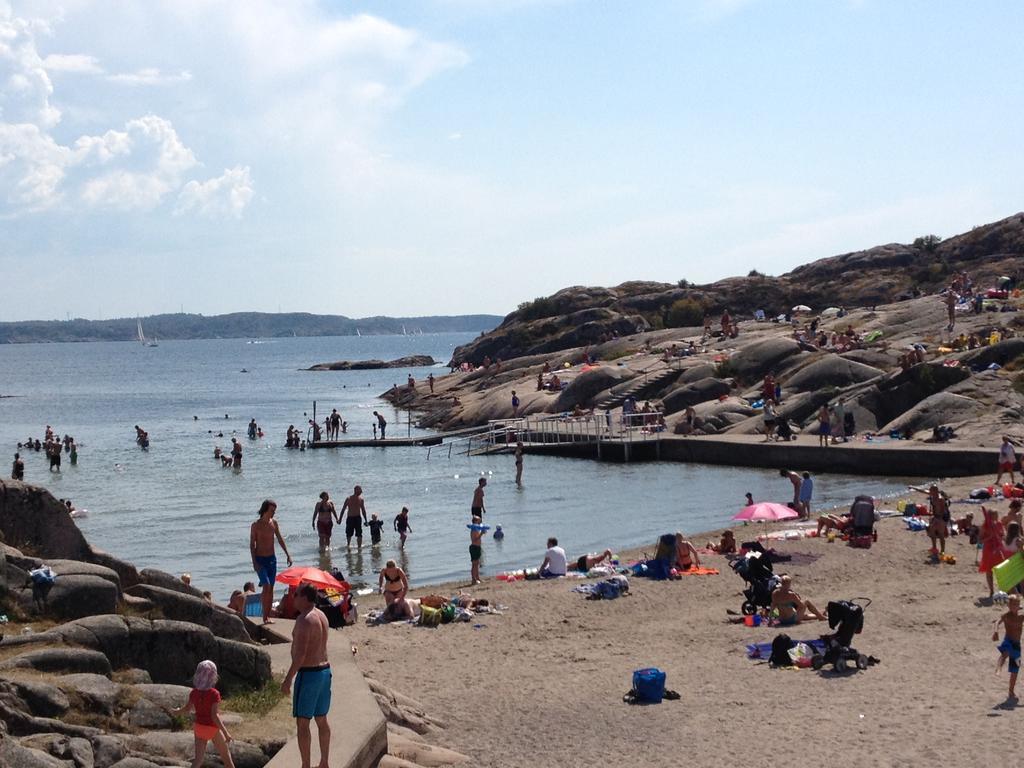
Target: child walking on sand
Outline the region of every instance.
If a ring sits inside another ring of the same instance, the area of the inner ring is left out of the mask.
[[[1010,676],[1009,683],[1008,700],[1016,702],[1015,687],[1018,673],[1021,654],[1021,636],[1024,623],[1024,615],[1020,615],[1020,596],[1014,595],[1008,599],[1008,610],[996,622],[993,633],[993,641],[999,641],[998,628],[1001,623],[1005,629],[1005,637],[997,648],[1000,652],[1000,656],[997,666],[997,674],[1008,658]]]
[[[222,697],[215,687],[218,677],[217,667],[213,661],[205,660],[198,663],[193,679],[193,688],[186,704],[170,713],[176,716],[182,716],[191,709],[195,711],[195,720],[193,728],[195,741],[195,756],[191,768],[200,768],[203,762],[208,742],[212,740],[225,768],[235,768],[228,746],[232,738],[219,717],[218,705]]]
[[[469,549],[471,560],[471,580],[473,585],[481,583],[480,574],[480,562],[482,558],[482,537],[486,527],[482,525],[482,518],[476,514],[472,519],[472,523],[468,526],[470,529],[470,544]]]

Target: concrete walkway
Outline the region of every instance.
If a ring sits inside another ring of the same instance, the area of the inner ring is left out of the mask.
[[[332,703],[328,718],[332,733],[329,764],[334,768],[371,768],[386,754],[388,745],[385,719],[374,697],[353,658],[349,636],[344,629],[330,631],[328,642],[328,655],[332,671]],[[270,656],[274,677],[283,678],[291,664],[291,642],[268,645],[264,647]],[[267,768],[301,768],[297,740],[293,737],[267,765]],[[294,622],[276,618],[273,630],[286,637],[290,637]],[[316,766],[320,760],[315,723],[312,727],[312,765]]]

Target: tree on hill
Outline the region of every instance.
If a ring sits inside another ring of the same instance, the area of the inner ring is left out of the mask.
[[[913,247],[919,250],[923,250],[929,253],[934,253],[938,245],[942,241],[942,237],[934,234],[930,234],[917,237],[913,242]]]

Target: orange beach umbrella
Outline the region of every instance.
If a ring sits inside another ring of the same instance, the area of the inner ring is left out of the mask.
[[[344,591],[348,588],[346,584],[338,580],[329,573],[318,568],[299,566],[294,566],[277,574],[275,581],[293,586],[297,586],[303,583],[308,583],[320,588],[327,588]]]

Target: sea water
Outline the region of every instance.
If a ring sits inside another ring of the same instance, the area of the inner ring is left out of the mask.
[[[377,396],[412,373],[418,380],[446,374],[448,368],[323,372],[301,370],[319,362],[429,354],[443,363],[472,333],[406,336],[162,341],[156,349],[130,343],[0,345],[0,395],[16,395],[0,400],[0,438],[6,475],[18,441],[42,436],[46,425],[75,437],[79,446],[77,467],[65,452],[61,474],[48,473],[45,454],[23,451],[27,480],[89,512],[76,522],[92,544],[139,566],[191,574],[193,583],[222,601],[253,577],[248,532],[263,498],[276,499],[280,526],[295,564],[339,567],[354,584],[376,583],[376,572],[392,557],[409,572],[413,586],[469,577],[469,507],[478,479],[486,476],[486,524],[501,525],[507,536],[500,542],[484,536],[484,575],[540,564],[548,536],[555,536],[570,555],[653,543],[659,534],[681,530],[689,533],[727,526],[749,490],[758,501],[791,499],[791,483],[774,471],[671,463],[612,463],[526,455],[522,489],[515,486],[512,456],[466,456],[464,443],[438,447],[372,447],[297,451],[284,448],[286,428],[293,424],[305,435],[315,399],[319,422],[335,407],[349,423],[347,438],[372,438],[373,409],[387,418],[389,437],[427,434]],[[363,487],[366,509],[386,522],[383,545],[371,549],[367,530],[363,549],[346,550],[343,527],[335,527],[332,551],[321,557],[312,512],[320,491],[328,491],[339,508],[356,483]],[[907,480],[818,474],[815,478],[815,508],[849,503],[857,493],[888,494],[905,488]],[[225,469],[212,457],[215,445],[227,450],[234,435],[245,449],[242,470]],[[391,523],[403,505],[409,507],[412,533],[401,552]],[[150,432],[150,450],[143,451],[135,444],[134,424]],[[264,429],[265,438],[249,441],[245,430],[251,417]]]

